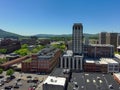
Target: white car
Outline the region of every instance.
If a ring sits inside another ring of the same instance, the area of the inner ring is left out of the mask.
[[[20,82],[18,82],[17,85],[22,86],[22,83]]]

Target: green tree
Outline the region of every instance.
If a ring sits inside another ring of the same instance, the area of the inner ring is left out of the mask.
[[[53,44],[52,46],[56,48],[61,49],[63,51],[64,51],[66,47],[65,44],[61,43],[62,44]]]
[[[39,52],[37,51],[39,50],[35,48],[30,52],[35,53]]]
[[[41,49],[45,48],[45,46],[39,45],[38,45],[30,52],[35,53],[39,52]]]
[[[20,50],[16,50],[15,53],[20,55],[23,56],[27,55],[30,51],[27,49],[18,49]]]
[[[28,45],[26,44],[24,44],[20,47],[23,49],[29,48],[28,47]]]
[[[1,67],[0,69],[0,74],[2,74],[3,73],[3,69]]]
[[[0,64],[4,64],[2,63],[7,62],[7,59],[5,58],[0,58]]]
[[[13,69],[9,69],[5,72],[7,73],[5,74],[10,76],[14,74],[14,70]]]
[[[5,54],[7,51],[7,49],[0,49],[0,53],[1,53]]]

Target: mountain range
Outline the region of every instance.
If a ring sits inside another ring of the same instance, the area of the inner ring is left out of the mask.
[[[73,35],[71,34],[63,34],[59,35],[49,34],[39,34],[35,35],[32,35],[37,37],[40,38],[45,38],[58,37],[71,37]],[[24,36],[17,34],[5,31],[1,29],[0,30],[0,38],[8,37],[12,37],[10,36],[15,37],[19,37],[19,38],[23,37],[27,37],[29,36]],[[98,37],[98,34],[90,34],[84,33],[84,37]]]
[[[8,37],[12,37],[10,36],[15,37],[22,37],[22,36],[17,34],[5,31],[1,29],[0,30],[0,38]]]

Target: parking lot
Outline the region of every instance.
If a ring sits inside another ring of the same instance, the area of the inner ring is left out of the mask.
[[[82,72],[84,73],[72,73],[72,77],[71,82],[68,83],[68,87],[67,90],[120,90],[120,85],[114,80],[112,75],[110,74],[95,73],[86,73]],[[109,87],[112,85],[112,88]]]
[[[12,88],[14,89],[8,89],[11,90],[30,90],[28,89],[34,87],[35,85],[36,89],[29,89],[31,90],[42,90],[42,85],[43,81],[47,78],[47,75],[39,75],[35,74],[23,73],[15,72],[14,74],[15,78],[11,80],[9,81],[11,82],[5,82],[3,86],[2,84],[0,87],[0,90],[9,90],[4,88],[7,87],[14,87]],[[5,72],[1,75],[0,76],[4,76],[3,79],[7,78],[8,76],[5,75]],[[34,84],[33,79],[35,78],[39,79],[38,80],[37,84],[36,81]],[[20,86],[18,88],[14,88],[16,85],[17,82],[17,86]]]

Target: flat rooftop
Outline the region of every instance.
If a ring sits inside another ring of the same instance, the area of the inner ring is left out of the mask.
[[[67,79],[68,80],[70,78],[71,74],[71,70],[69,69],[56,68],[51,72],[50,76],[61,77],[63,77]]]
[[[45,48],[41,50],[38,54],[38,58],[42,60],[45,59],[43,60],[47,59],[47,60],[55,56],[55,53],[60,49],[57,49],[53,47],[47,47],[49,48]]]
[[[43,84],[58,85],[63,86],[65,86],[66,80],[66,78],[61,77],[49,76],[48,76],[46,80],[45,80]]]
[[[95,73],[91,72],[93,73],[82,72],[80,73],[72,73],[72,77],[71,82],[68,83],[68,87],[67,90],[110,90],[109,87],[110,83],[111,84],[113,85],[113,89],[111,90],[120,90],[119,87],[120,89],[120,85],[114,80],[112,75],[110,74]],[[75,84],[79,85],[78,86],[78,88],[74,89],[72,88],[75,88]]]
[[[119,54],[115,54],[115,57],[119,59],[120,59],[120,55]]]
[[[112,63],[117,64],[118,64],[118,62],[111,58],[102,58],[99,60],[107,62],[109,64],[114,64]]]
[[[117,49],[120,49],[120,46],[118,46]]]
[[[101,47],[115,47],[113,45],[107,44],[90,44],[86,46],[93,46],[96,47],[94,46]]]
[[[113,58],[102,58],[98,59],[85,59],[85,62],[88,63],[103,64],[118,64],[118,62]]]

